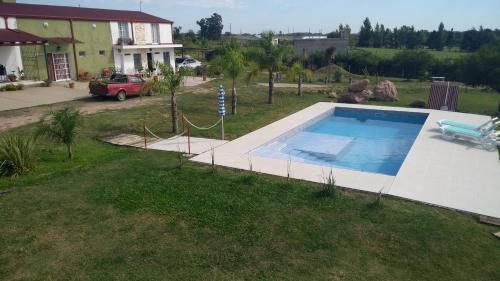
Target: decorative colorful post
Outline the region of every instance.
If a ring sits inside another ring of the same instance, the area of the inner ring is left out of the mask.
[[[225,103],[224,98],[225,94],[224,89],[222,85],[220,85],[218,95],[218,114],[221,118],[221,128],[222,140],[224,140],[224,125],[225,107]]]

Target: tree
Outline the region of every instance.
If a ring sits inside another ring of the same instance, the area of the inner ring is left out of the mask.
[[[42,118],[39,125],[38,132],[39,135],[45,135],[54,140],[55,141],[63,143],[67,147],[68,159],[72,160],[73,156],[73,152],[72,147],[73,147],[77,132],[77,128],[81,121],[81,113],[68,107],[57,111],[52,111],[48,114],[50,118]]]
[[[264,69],[268,71],[268,83],[269,87],[268,92],[268,105],[273,103],[274,74],[274,72],[282,68],[284,61],[289,57],[291,53],[291,49],[287,46],[279,44],[273,44],[273,37],[275,33],[271,32],[261,34],[261,38],[258,42],[259,47],[249,50],[248,56],[256,63],[256,67],[260,69]],[[255,68],[251,73],[255,75],[257,73]]]
[[[461,64],[461,80],[470,85],[475,86],[479,86],[481,85],[490,87],[500,93],[500,71],[500,41],[493,44],[485,45],[477,52],[466,57]]]
[[[237,112],[237,100],[236,81],[239,76],[245,71],[245,59],[240,49],[234,47],[230,47],[226,49],[223,55],[217,63],[223,70],[226,74],[228,76],[232,79],[232,103],[231,112],[234,116]]]
[[[379,48],[383,46],[384,36],[384,31],[383,24],[381,27],[377,22],[373,35],[373,47],[375,48]]]
[[[173,39],[176,40],[181,39],[181,33],[182,27],[180,26],[177,26],[173,27]]]
[[[296,62],[288,69],[287,74],[289,80],[293,81],[297,81],[297,94],[298,96],[302,96],[302,84],[304,77],[308,79],[311,79],[313,74],[311,70],[309,69],[304,68],[302,64]]]
[[[186,69],[182,67],[176,72],[171,66],[170,64],[159,63],[158,68],[161,74],[158,80],[153,79],[148,81],[143,87],[140,91],[146,93],[152,91],[156,93],[163,94],[170,94],[170,100],[172,129],[172,133],[177,134],[178,132],[178,127],[177,104],[176,97],[178,89],[183,85],[184,77],[186,73]]]
[[[433,61],[433,57],[427,51],[421,50],[405,50],[394,56],[394,62],[398,63],[401,69],[403,75],[406,79],[415,78],[421,78],[425,76],[429,69]]]
[[[368,17],[364,21],[359,33],[358,44],[359,47],[368,47],[372,46],[373,32],[372,26]]]
[[[427,44],[429,48],[438,50],[440,51],[444,49],[446,41],[446,31],[444,27],[444,24],[441,22],[438,28],[438,31],[433,31],[431,32],[427,41]]]
[[[212,40],[219,40],[221,37],[222,32],[223,28],[222,18],[219,14],[215,13],[210,17],[208,18],[203,18],[200,20],[196,22],[200,27],[200,37],[205,39]]]

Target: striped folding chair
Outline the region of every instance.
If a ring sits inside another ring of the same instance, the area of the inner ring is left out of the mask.
[[[451,111],[456,111],[459,91],[459,86],[450,86],[448,82],[447,84],[441,83],[433,83],[431,85],[429,97],[427,105],[428,109],[433,109]]]

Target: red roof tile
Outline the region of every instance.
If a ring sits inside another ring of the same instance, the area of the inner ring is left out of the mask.
[[[5,45],[16,45],[37,44],[41,44],[47,41],[46,39],[36,36],[35,35],[18,30],[14,29],[0,29],[0,46]]]
[[[172,21],[141,12],[137,11],[114,10],[106,9],[84,8],[63,6],[44,5],[9,3],[0,3],[0,16],[8,16],[24,18],[64,19],[96,21],[113,21],[136,22],[167,23],[172,23]]]

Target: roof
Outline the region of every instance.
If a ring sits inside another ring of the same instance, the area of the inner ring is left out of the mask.
[[[39,44],[43,44],[46,40],[46,39],[15,29],[0,29],[0,46],[5,45],[20,45]]]
[[[9,3],[0,3],[0,16],[9,16],[23,18],[63,19],[95,21],[113,21],[136,22],[165,23],[173,23],[172,21],[138,11],[117,10],[89,8],[62,6],[29,4]]]

